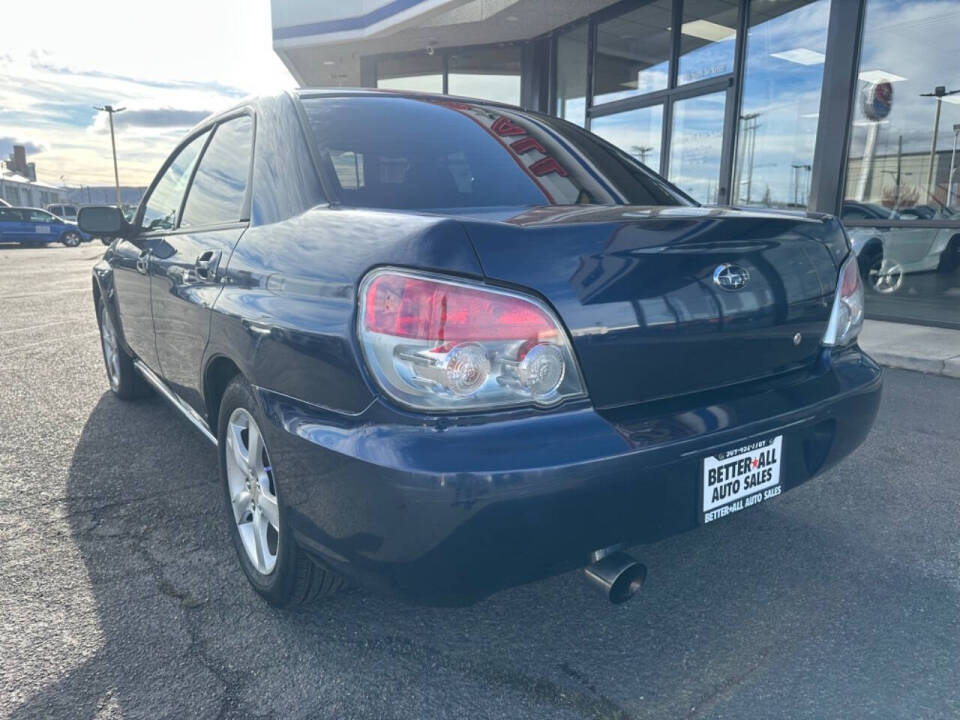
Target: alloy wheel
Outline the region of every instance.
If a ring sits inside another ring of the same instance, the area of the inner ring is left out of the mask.
[[[115,329],[109,312],[105,305],[101,309],[101,322],[100,327],[102,344],[108,378],[111,388],[115,390],[120,386],[120,363],[119,348]]]
[[[898,291],[901,287],[903,283],[903,270],[899,263],[886,259],[878,260],[871,265],[869,272],[869,280],[871,288],[876,292],[882,294],[892,294]]]
[[[271,464],[261,431],[250,412],[239,406],[233,412],[228,421],[226,436],[226,458],[227,480],[231,507],[241,541],[251,565],[262,575],[269,575],[276,566],[278,554],[280,523],[279,508]]]
[[[77,233],[73,232],[68,232],[64,237],[64,244],[68,247],[75,247],[79,246],[81,238]]]

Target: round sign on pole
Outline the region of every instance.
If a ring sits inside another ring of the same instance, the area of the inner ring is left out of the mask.
[[[893,87],[891,82],[887,81],[868,85],[864,90],[862,98],[862,106],[863,112],[866,118],[872,121],[879,121],[887,117],[891,111],[893,98]]]

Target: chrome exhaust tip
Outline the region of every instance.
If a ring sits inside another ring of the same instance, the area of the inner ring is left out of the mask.
[[[594,554],[594,558],[599,557],[584,569],[585,577],[605,595],[611,603],[618,604],[625,602],[634,596],[641,588],[646,578],[647,570],[645,566],[623,551],[615,551],[604,555],[602,551]]]

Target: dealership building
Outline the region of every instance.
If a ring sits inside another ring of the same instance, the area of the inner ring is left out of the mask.
[[[665,176],[700,203],[829,212],[842,217],[858,254],[868,292],[867,312],[873,318],[960,328],[960,67],[955,50],[960,23],[960,0],[399,0],[272,0],[274,48],[301,86],[383,87],[498,100],[558,116],[591,130]]]

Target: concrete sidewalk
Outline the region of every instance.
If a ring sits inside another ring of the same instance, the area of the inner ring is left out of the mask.
[[[931,374],[960,378],[960,331],[914,325],[873,320],[866,320],[858,344],[881,365],[918,371]]]

